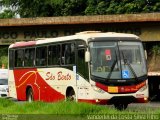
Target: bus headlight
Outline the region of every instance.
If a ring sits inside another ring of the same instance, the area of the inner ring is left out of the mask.
[[[92,86],[95,91],[101,93],[105,93],[105,91],[98,87],[94,86]]]
[[[147,87],[149,86],[145,85],[143,87],[138,90],[141,92],[142,92],[147,89]]]

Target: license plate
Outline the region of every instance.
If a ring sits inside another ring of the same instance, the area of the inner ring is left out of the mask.
[[[108,87],[108,92],[111,93],[118,93],[118,87]]]

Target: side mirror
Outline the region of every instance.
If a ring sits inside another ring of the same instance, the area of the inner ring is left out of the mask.
[[[91,52],[87,51],[85,53],[85,62],[89,62],[90,60],[90,53]]]
[[[145,55],[147,61],[147,51],[145,49]]]

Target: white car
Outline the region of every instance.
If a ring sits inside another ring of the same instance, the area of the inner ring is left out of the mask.
[[[9,93],[8,86],[8,69],[0,69],[0,97],[8,97],[8,91]]]

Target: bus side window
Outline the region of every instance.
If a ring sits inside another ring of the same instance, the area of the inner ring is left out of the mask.
[[[48,65],[60,65],[60,45],[52,45],[48,47]]]
[[[37,47],[36,50],[36,66],[46,66],[47,64],[47,47]]]
[[[75,44],[73,43],[66,43],[68,44],[63,44],[62,47],[62,63],[63,65],[74,64],[75,62]]]
[[[35,49],[33,48],[27,48],[29,49],[25,49],[25,53],[24,66],[27,67],[33,67],[34,65],[35,51]]]
[[[23,49],[19,49],[15,51],[15,67],[23,67],[24,65],[24,50]]]
[[[12,69],[14,66],[14,60],[13,55],[14,57],[14,51],[13,50],[9,50],[9,69]]]

